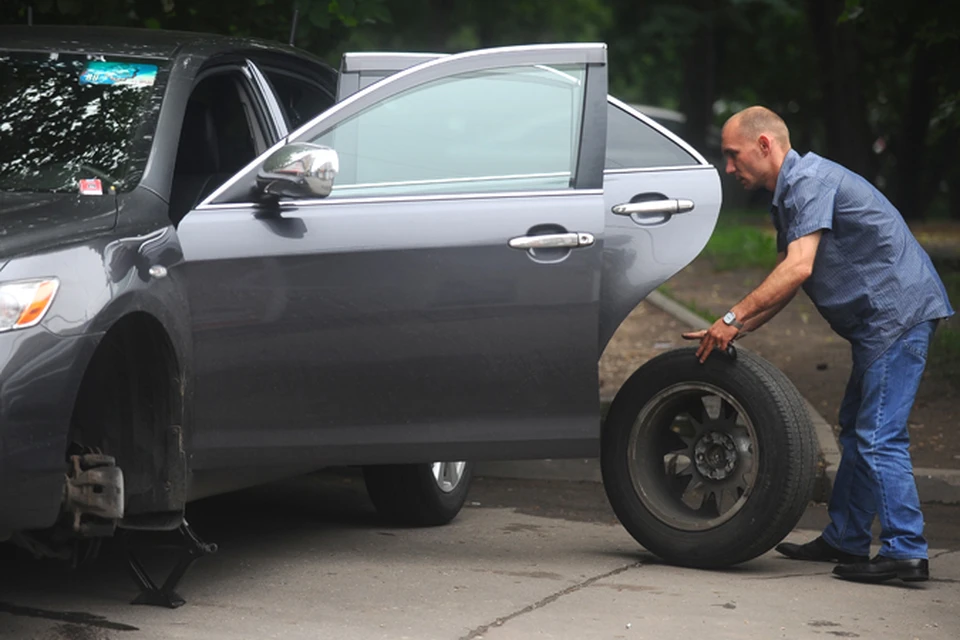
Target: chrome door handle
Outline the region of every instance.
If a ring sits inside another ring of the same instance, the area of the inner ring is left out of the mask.
[[[537,249],[586,247],[594,244],[595,238],[592,234],[581,232],[575,233],[568,233],[548,234],[516,237],[509,240],[508,244],[512,248],[524,250]]]
[[[612,209],[613,213],[620,215],[632,215],[636,214],[645,215],[660,215],[681,213],[688,212],[694,209],[695,204],[692,200],[686,199],[665,199],[631,203],[624,203],[613,206]]]

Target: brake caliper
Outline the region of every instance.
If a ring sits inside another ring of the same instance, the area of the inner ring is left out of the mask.
[[[92,537],[111,536],[124,513],[124,484],[122,472],[113,457],[97,453],[70,456],[70,465],[66,478],[63,507],[64,512],[72,516],[73,531],[82,537]]]

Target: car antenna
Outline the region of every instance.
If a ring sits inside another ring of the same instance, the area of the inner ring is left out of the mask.
[[[297,3],[294,3],[294,9],[290,34],[289,41],[289,46],[295,46],[295,37],[298,19],[299,13],[299,9]]]

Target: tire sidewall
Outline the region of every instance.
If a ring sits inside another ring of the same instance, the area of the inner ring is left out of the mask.
[[[451,520],[458,514],[465,502],[472,480],[474,462],[465,462],[463,472],[459,481],[452,491],[445,492],[441,489],[432,469],[432,463],[417,465],[425,501],[429,503],[433,509],[445,515],[449,514]]]
[[[783,403],[775,401],[773,385],[784,385],[785,379],[776,379],[755,368],[744,366],[723,354],[713,355],[702,365],[694,358],[694,349],[681,349],[658,356],[639,369],[623,386],[612,405],[602,432],[601,458],[604,483],[613,508],[628,531],[647,549],[673,562],[695,566],[722,566],[747,559],[752,534],[771,520],[771,514],[781,511],[783,496],[791,494],[790,479],[802,470],[795,469],[805,461],[791,459],[790,438],[783,425],[790,422]],[[628,460],[631,432],[637,418],[651,399],[663,390],[680,383],[705,383],[721,389],[738,402],[753,425],[755,436],[756,477],[746,502],[730,519],[712,528],[698,531],[681,530],[663,522],[644,505],[634,488]]]

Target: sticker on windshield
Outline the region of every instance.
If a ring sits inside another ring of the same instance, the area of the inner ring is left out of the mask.
[[[81,195],[95,195],[99,196],[103,194],[102,184],[100,178],[94,178],[90,179],[79,179],[79,190]]]
[[[104,85],[117,85],[150,86],[154,84],[158,67],[156,65],[131,63],[92,61],[87,63],[84,70],[79,79],[79,84]]]

